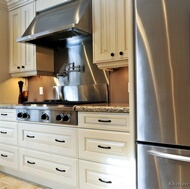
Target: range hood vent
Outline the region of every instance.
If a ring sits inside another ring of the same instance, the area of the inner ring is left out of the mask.
[[[55,7],[38,13],[24,33],[22,37],[17,38],[17,42],[25,42],[47,47],[53,48],[61,46],[64,44],[64,40],[71,37],[78,36],[90,35],[92,32],[92,23],[91,21],[92,17],[91,4],[91,0],[74,0],[70,2],[62,5],[60,5]]]

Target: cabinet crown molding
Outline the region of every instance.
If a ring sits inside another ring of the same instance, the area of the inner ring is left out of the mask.
[[[6,1],[8,8],[9,11],[22,6],[29,3],[36,1],[34,0],[6,0]]]
[[[7,4],[5,0],[0,0],[0,9],[7,10]]]

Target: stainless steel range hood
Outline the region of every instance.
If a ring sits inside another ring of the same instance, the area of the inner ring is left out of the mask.
[[[17,38],[17,42],[26,42],[38,45],[43,46],[54,48],[54,47],[63,46],[64,40],[71,37],[83,35],[87,35],[91,34],[92,28],[91,17],[92,13],[91,8],[91,0],[72,0],[71,2],[37,13],[36,16],[26,30],[21,38]]]

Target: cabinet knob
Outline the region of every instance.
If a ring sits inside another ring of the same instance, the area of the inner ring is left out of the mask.
[[[119,55],[121,55],[122,57],[123,53],[122,50],[121,52],[120,50]]]
[[[20,66],[17,66],[17,69],[20,69]]]
[[[115,54],[113,53],[110,54],[113,58]]]

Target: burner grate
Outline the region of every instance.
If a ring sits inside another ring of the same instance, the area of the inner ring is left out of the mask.
[[[92,101],[71,101],[63,100],[65,101],[61,100],[43,100],[45,101],[30,102],[26,102],[22,103],[25,105],[40,104],[55,105],[76,105],[85,104],[100,103],[107,103],[104,101],[100,101],[96,102]]]

